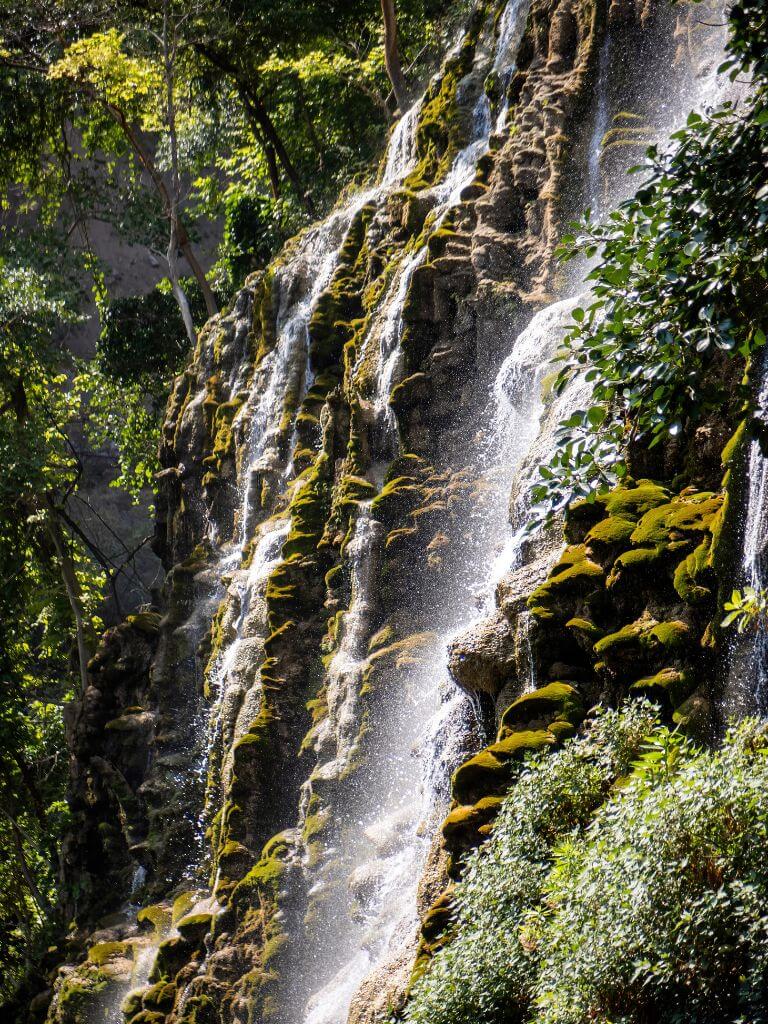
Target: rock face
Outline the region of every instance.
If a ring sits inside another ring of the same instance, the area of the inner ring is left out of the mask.
[[[403,1005],[412,973],[445,938],[451,890],[463,854],[488,833],[515,757],[571,736],[592,704],[635,690],[659,696],[679,719],[704,727],[708,707],[698,680],[713,674],[707,624],[713,612],[722,503],[718,479],[681,492],[642,479],[570,515],[564,554],[558,537],[519,555],[517,568],[497,582],[495,608],[487,600],[508,515],[507,497],[530,447],[495,429],[490,386],[514,341],[536,312],[565,287],[552,255],[565,223],[592,195],[607,203],[608,184],[658,124],[657,100],[647,85],[665,67],[671,88],[689,79],[697,43],[662,3],[645,0],[515,0],[476,6],[463,37],[430,84],[378,180],[290,244],[274,266],[249,280],[228,310],[205,327],[190,366],[176,382],[164,425],[156,545],[167,571],[162,616],[138,616],[108,633],[91,666],[91,686],[68,714],[73,758],[72,802],[76,825],[65,852],[66,873],[82,896],[72,911],[82,940],[58,978],[50,1024],[74,1024],[123,998],[131,1024],[304,1021],[308,1002],[317,1024],[371,1024]],[[129,899],[152,910],[154,964],[146,978],[134,966],[148,940],[125,905]],[[85,936],[121,906],[111,949],[85,953]],[[542,379],[528,381],[519,433],[537,433]]]

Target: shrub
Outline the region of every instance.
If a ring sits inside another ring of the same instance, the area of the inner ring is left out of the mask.
[[[468,859],[465,874],[455,893],[457,937],[435,956],[429,969],[416,984],[407,1019],[414,1024],[455,1024],[478,1021],[487,1024],[525,1020],[535,980],[536,958],[519,930],[526,912],[538,906],[556,844],[577,829],[584,827],[617,778],[627,771],[655,719],[649,704],[635,703],[621,716],[610,710],[598,715],[585,737],[554,754],[538,754],[526,761],[502,808],[491,839]]]
[[[456,934],[415,985],[406,1019],[419,1024],[511,1024],[516,1021],[537,1024],[715,1024],[766,1021],[768,1001],[768,755],[765,725],[749,719],[730,731],[719,750],[703,749],[654,722],[649,706],[643,703],[600,715],[585,737],[568,742],[560,752],[531,758],[508,795],[491,839],[469,859],[466,875],[457,888]]]

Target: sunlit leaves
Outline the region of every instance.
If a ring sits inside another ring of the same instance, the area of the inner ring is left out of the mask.
[[[51,79],[69,79],[77,83],[86,83],[92,87],[97,97],[112,105],[142,115],[145,122],[153,119],[151,101],[157,101],[162,85],[162,78],[158,64],[146,58],[128,55],[124,48],[125,34],[114,28],[74,41],[67,47],[62,58],[51,65],[47,73]]]

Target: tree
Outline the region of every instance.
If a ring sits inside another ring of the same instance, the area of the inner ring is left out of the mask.
[[[397,106],[402,113],[406,110],[408,103],[406,82],[402,70],[399,52],[397,33],[397,20],[394,0],[381,0],[381,5],[384,29],[384,50],[387,73],[391,82]]]
[[[48,69],[50,79],[69,79],[100,103],[119,128],[158,194],[169,226],[169,236],[166,257],[171,285],[191,343],[195,344],[196,334],[188,300],[180,281],[177,253],[183,254],[204,296],[209,317],[217,313],[217,305],[213,292],[195,252],[182,218],[181,174],[179,165],[176,100],[178,48],[178,23],[174,18],[170,0],[163,0],[162,28],[158,40],[161,50],[161,67],[146,57],[128,55],[123,49],[124,34],[113,29],[79,40],[67,47],[62,58]],[[142,131],[160,130],[166,132],[170,155],[170,184],[165,179],[152,152],[141,136]]]

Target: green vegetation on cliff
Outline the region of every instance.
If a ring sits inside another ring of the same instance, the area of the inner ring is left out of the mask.
[[[764,726],[748,719],[730,732],[719,750],[704,749],[654,722],[651,706],[641,702],[598,715],[581,738],[568,741],[560,751],[530,756],[519,769],[487,843],[471,855],[453,896],[452,941],[437,954],[414,984],[406,1018],[413,1024],[460,1024],[481,1019],[486,1024],[579,1024],[650,1020],[663,1024],[704,1024],[727,1020],[762,1021],[768,992],[764,963],[768,950],[768,872],[763,852],[768,832],[768,752]]]

